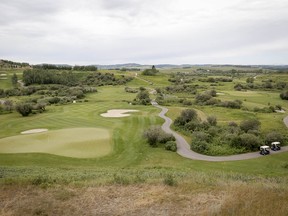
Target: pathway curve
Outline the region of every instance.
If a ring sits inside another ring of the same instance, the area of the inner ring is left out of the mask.
[[[288,126],[288,116],[286,116],[283,120],[283,121],[287,128]]]
[[[163,125],[161,126],[162,130],[166,132],[167,133],[173,134],[176,139],[177,147],[177,153],[182,156],[186,158],[197,160],[212,161],[230,161],[243,160],[261,157],[264,157],[258,153],[260,152],[254,152],[242,154],[227,156],[209,156],[200,154],[195,152],[190,149],[190,146],[184,138],[170,128],[171,124],[172,124],[172,120],[166,116],[165,115],[168,111],[168,109],[164,107],[160,106],[155,102],[153,102],[152,105],[162,110],[159,114],[159,117],[163,118],[165,121]],[[286,147],[281,147],[281,151],[270,151],[270,154],[277,154],[286,151],[288,151],[288,146],[284,146]],[[283,120],[287,127],[288,127],[288,116]]]

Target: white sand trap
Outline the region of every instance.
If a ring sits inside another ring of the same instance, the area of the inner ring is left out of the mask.
[[[220,93],[216,93],[216,95],[226,95],[224,93],[218,92]]]
[[[21,134],[28,134],[39,133],[48,131],[48,129],[31,129],[33,130],[29,130],[21,132]]]
[[[109,110],[105,113],[102,113],[101,116],[104,117],[126,117],[131,115],[127,113],[134,112],[138,112],[138,110],[121,109],[111,109],[113,110]]]

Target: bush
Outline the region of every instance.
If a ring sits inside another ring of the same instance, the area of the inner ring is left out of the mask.
[[[265,139],[265,143],[269,145],[273,142],[277,142],[276,141],[281,143],[285,140],[284,139],[283,135],[278,132],[274,131],[272,132],[271,132],[267,134]]]
[[[200,131],[195,132],[193,133],[193,137],[197,140],[205,141],[205,142],[209,143],[211,140],[211,136],[207,133]]]
[[[135,100],[136,102],[137,103],[142,105],[146,105],[150,104],[151,100],[149,96],[149,92],[146,90],[144,90],[140,89],[140,91],[137,95]]]
[[[252,134],[242,134],[242,135],[235,137],[234,138],[231,143],[231,144],[233,147],[244,148],[249,151],[258,149],[259,145],[260,147],[262,142],[260,138]]]
[[[18,112],[23,116],[28,116],[32,111],[32,105],[29,103],[20,103],[22,104],[17,104],[16,107],[16,111]]]
[[[248,119],[250,120],[245,120],[240,123],[240,126],[241,130],[242,130],[247,133],[250,130],[259,130],[260,128],[261,123],[258,120],[254,119]]]
[[[159,127],[152,127],[150,128],[144,132],[144,136],[147,140],[150,146],[155,147],[157,146],[158,141],[159,137],[162,132],[161,128]]]
[[[174,121],[174,125],[177,126],[183,126],[187,123],[193,120],[196,120],[197,118],[197,112],[193,109],[187,109],[182,111],[180,116]]]
[[[47,101],[51,104],[55,104],[59,103],[61,99],[58,97],[54,97],[52,98],[51,98]]]
[[[283,91],[280,95],[280,98],[283,100],[288,100],[288,90],[285,90],[287,91]]]
[[[205,92],[201,94],[197,94],[196,97],[196,103],[200,104],[204,103],[212,98],[212,95],[210,93],[206,92]]]
[[[170,141],[175,141],[175,137],[171,134],[168,134],[164,132],[161,130],[160,134],[159,132],[158,141],[160,143],[166,143]]]
[[[196,152],[202,153],[203,154],[207,153],[208,149],[209,149],[208,144],[206,141],[202,140],[199,140],[197,139],[193,141],[192,140],[191,149],[192,150]]]
[[[165,149],[171,151],[176,152],[177,150],[177,145],[175,141],[167,141],[169,142],[165,143]]]
[[[208,116],[207,121],[211,126],[216,126],[217,124],[217,120],[216,116]]]

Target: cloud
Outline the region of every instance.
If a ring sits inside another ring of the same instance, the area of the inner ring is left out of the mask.
[[[272,2],[267,0],[237,0],[233,1],[225,0],[203,0],[198,2],[187,0],[151,0],[147,1],[133,0],[85,0],[81,1],[67,0],[50,1],[46,0],[32,0],[24,2],[20,0],[1,0],[0,5],[1,10],[0,23],[0,56],[3,58],[24,60],[34,63],[48,62],[77,64],[81,62],[86,64],[97,63],[119,63],[136,61],[142,63],[210,63],[240,62],[244,63],[253,61],[253,52],[255,57],[255,62],[269,63],[269,55],[272,63],[277,62],[287,63],[288,41],[288,32],[285,27],[288,21],[288,3],[284,0],[276,0]]]

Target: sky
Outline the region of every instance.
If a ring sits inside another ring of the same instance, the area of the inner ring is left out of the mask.
[[[14,61],[27,62],[34,64],[42,63],[67,64],[75,65],[131,63],[150,64],[282,64],[288,64],[288,0],[162,0],[80,0],[0,0],[0,58]]]

